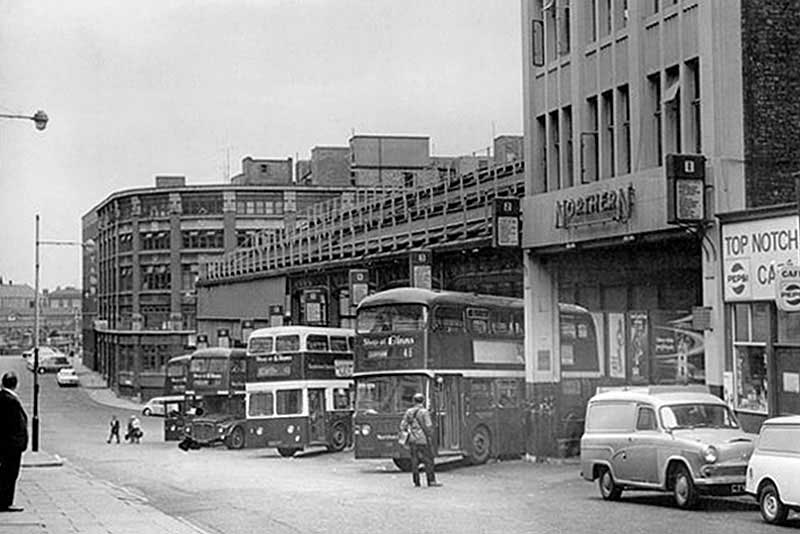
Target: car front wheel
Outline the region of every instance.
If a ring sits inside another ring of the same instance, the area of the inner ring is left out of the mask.
[[[144,416],[149,416],[153,413],[152,412],[150,408],[144,408],[142,413],[143,413]]]
[[[697,491],[693,482],[691,475],[685,466],[681,465],[674,470],[673,479],[673,493],[675,502],[678,507],[685,509],[691,508],[697,503]]]
[[[598,485],[601,496],[604,500],[614,501],[620,499],[622,492],[622,488],[618,486],[614,480],[610,470],[606,468],[604,468],[598,479]]]
[[[788,508],[784,505],[780,499],[777,489],[772,483],[768,483],[760,492],[759,497],[760,512],[764,521],[771,524],[778,524],[782,523],[786,520],[788,513]]]

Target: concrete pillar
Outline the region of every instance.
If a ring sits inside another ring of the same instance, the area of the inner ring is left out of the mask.
[[[182,243],[181,220],[181,198],[179,193],[170,193],[170,274],[171,278],[170,291],[170,317],[171,329],[180,329],[182,325],[181,295],[182,293],[182,276],[181,255]]]
[[[223,230],[224,250],[225,254],[234,251],[237,246],[236,223],[236,199],[234,191],[223,191]]]
[[[706,239],[702,242],[703,306],[711,307],[711,328],[704,332],[705,366],[706,382],[712,393],[722,396],[723,390],[723,375],[725,367],[725,350],[726,352],[724,309],[721,262],[722,258],[718,227],[716,223],[706,229]]]

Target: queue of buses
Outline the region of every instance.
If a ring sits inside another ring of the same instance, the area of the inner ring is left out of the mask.
[[[402,471],[411,468],[407,451],[396,442],[400,419],[416,393],[423,393],[437,429],[437,456],[461,456],[473,463],[482,463],[493,457],[524,454],[524,400],[523,304],[521,299],[400,287],[368,296],[357,307],[356,330],[303,326],[287,326],[258,329],[250,335],[246,348],[208,348],[169,360],[165,395],[177,395],[175,405],[165,411],[165,439],[187,440],[196,446],[223,444],[232,449],[270,447],[287,457],[308,447],[321,446],[336,452],[353,445],[356,458],[390,458]]]

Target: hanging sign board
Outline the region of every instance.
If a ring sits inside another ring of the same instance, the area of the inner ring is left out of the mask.
[[[666,159],[667,195],[667,222],[671,224],[687,224],[703,222],[705,218],[705,170],[706,160],[704,156],[695,154],[667,154]]]
[[[776,293],[775,298],[778,309],[783,311],[790,312],[800,311],[800,265],[788,262],[778,268],[775,284]]]

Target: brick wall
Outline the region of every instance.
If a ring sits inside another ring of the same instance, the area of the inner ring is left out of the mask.
[[[744,114],[746,174],[746,201],[748,208],[795,201],[794,172],[800,171],[800,31],[800,0],[742,0],[742,56],[744,91]]]

